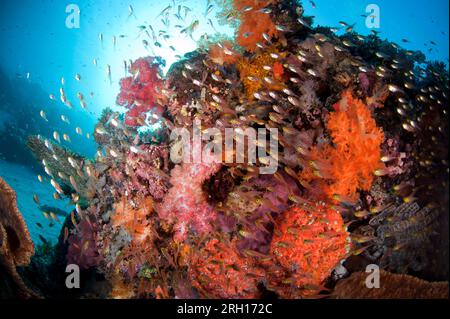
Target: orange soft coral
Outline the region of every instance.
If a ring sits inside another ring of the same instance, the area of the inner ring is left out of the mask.
[[[257,285],[264,277],[264,272],[262,269],[255,267],[250,257],[240,256],[237,251],[234,242],[220,241],[217,239],[213,239],[206,243],[204,249],[197,249],[191,259],[191,266],[189,269],[189,276],[192,284],[199,292],[202,297],[209,298],[220,298],[224,299],[233,298],[258,298],[258,292]]]
[[[256,50],[258,42],[262,43],[264,40],[263,34],[265,33],[271,37],[277,36],[277,31],[275,25],[272,21],[269,15],[259,12],[246,12],[241,15],[241,22],[237,34],[237,43],[248,51],[253,52]]]
[[[264,33],[271,37],[276,37],[278,33],[276,27],[269,14],[259,11],[263,8],[274,3],[276,0],[233,0],[234,9],[240,12],[240,24],[237,33],[236,42],[248,51],[253,52],[256,50],[258,41],[262,43],[264,39],[263,35]],[[250,10],[246,10],[246,8],[253,8]]]
[[[288,297],[309,295],[324,282],[338,262],[344,258],[349,248],[347,231],[344,229],[343,220],[340,214],[324,204],[311,204],[311,208],[307,210],[298,207],[294,207],[282,214],[276,225],[270,251],[275,260],[283,270],[277,271],[275,276],[271,276],[271,282],[280,295]],[[278,279],[284,284],[279,285]]]
[[[353,98],[352,94],[348,91],[343,94],[341,101],[334,106],[335,112],[331,113],[327,125],[333,140],[334,146],[329,145],[313,148],[309,157],[310,161],[304,165],[304,169],[299,176],[300,180],[310,191],[315,197],[342,200],[357,200],[357,190],[370,190],[374,177],[374,171],[381,168],[381,151],[380,147],[384,139],[384,135],[381,129],[377,127],[370,111],[360,100]]]
[[[271,57],[271,53],[278,53],[274,47],[265,52],[257,55],[253,59],[242,58],[237,64],[241,79],[244,85],[248,99],[253,100],[254,98],[254,94],[264,89],[278,91],[282,90],[284,87],[283,83],[279,81],[284,73],[283,66]],[[264,78],[269,78],[273,80],[273,83],[268,83]],[[264,66],[270,66],[273,71],[266,70]]]
[[[115,211],[111,218],[113,227],[118,227],[122,226],[137,242],[141,242],[147,238],[150,227],[148,227],[148,215],[153,211],[153,199],[150,197],[146,197],[140,198],[135,202],[128,200],[125,197],[114,205]]]

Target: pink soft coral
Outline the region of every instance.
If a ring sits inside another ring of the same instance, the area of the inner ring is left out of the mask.
[[[157,207],[158,214],[160,218],[174,225],[175,233],[174,239],[178,241],[184,240],[187,236],[190,228],[198,235],[205,234],[213,230],[212,223],[217,219],[217,214],[213,207],[207,201],[206,195],[202,190],[202,184],[219,170],[221,165],[213,160],[213,155],[203,156],[203,163],[186,163],[176,166],[171,172],[171,180],[172,187],[164,198],[162,204]]]
[[[158,64],[154,63],[154,58],[151,57],[137,59],[130,67],[130,72],[134,75],[120,80],[120,84],[121,90],[116,101],[118,105],[127,107],[129,111],[126,115],[125,123],[130,126],[140,126],[142,122],[146,119],[145,113],[151,110],[157,114],[161,114],[163,110],[162,107],[156,104],[157,100],[160,95],[160,88],[162,88],[163,82],[158,75],[159,69]]]

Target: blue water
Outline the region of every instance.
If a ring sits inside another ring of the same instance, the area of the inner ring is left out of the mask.
[[[124,111],[114,104],[119,89],[118,80],[125,75],[123,61],[155,54],[165,59],[167,63],[165,70],[180,56],[198,47],[196,41],[205,33],[211,35],[215,33],[207,22],[210,17],[218,32],[229,35],[234,32],[227,26],[219,26],[215,18],[217,7],[204,18],[207,1],[189,0],[137,0],[123,1],[101,0],[76,0],[72,1],[52,0],[1,0],[0,5],[0,77],[6,85],[0,85],[0,133],[7,127],[10,135],[18,134],[17,143],[22,143],[25,134],[40,134],[50,137],[54,128],[61,133],[67,132],[71,138],[71,143],[63,142],[68,147],[87,156],[92,156],[96,150],[93,139],[75,134],[75,127],[81,127],[84,133],[93,131],[94,124],[104,107],[111,107],[120,111]],[[449,4],[447,0],[421,0],[398,1],[378,0],[366,1],[344,0],[340,1],[314,0],[315,9],[311,1],[303,1],[306,13],[315,16],[315,25],[322,25],[339,27],[339,20],[355,25],[355,30],[364,35],[370,33],[363,16],[369,3],[379,6],[380,37],[389,39],[408,49],[424,51],[428,60],[440,60],[448,63]],[[24,167],[14,162],[24,162],[22,153],[10,154],[15,149],[8,143],[0,143],[0,163],[2,176],[20,191],[19,198],[27,198],[30,205],[21,207],[29,224],[43,220],[31,202],[33,190],[23,186],[29,178],[35,178],[37,163]],[[151,24],[156,32],[164,27],[159,13],[174,2],[193,9],[187,16],[186,23],[199,19],[200,27],[193,33],[193,39],[181,35],[172,24],[170,38],[162,44],[162,48],[154,47],[154,52],[143,45],[143,36],[138,26]],[[68,14],[65,9],[71,3],[77,5],[80,11],[79,28],[67,28],[66,21]],[[66,94],[75,106],[71,111],[59,101],[59,89],[64,76]],[[61,203],[53,203],[49,187],[41,191],[45,204],[61,207]],[[76,95],[79,91],[86,97],[87,111],[81,109]],[[58,225],[43,234],[53,240],[57,237]],[[48,125],[38,116],[41,109],[45,110],[49,119]],[[65,114],[70,120],[70,124],[64,123],[58,118]],[[111,82],[106,72],[107,65],[111,65]],[[32,226],[33,240],[40,230]],[[54,94],[58,100],[53,101],[48,98],[49,94]],[[80,82],[75,79],[76,73],[81,76]],[[131,4],[133,13],[128,10]]]

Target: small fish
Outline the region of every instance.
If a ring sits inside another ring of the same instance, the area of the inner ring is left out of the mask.
[[[76,127],[76,129],[75,130],[78,135],[82,135],[83,133],[82,134],[82,129],[80,127]]]
[[[290,30],[286,27],[282,25],[276,25],[275,27],[277,31],[282,32],[289,32]]]
[[[68,116],[62,115],[61,116],[61,120],[66,123],[69,124],[70,124],[70,122],[67,117]]]
[[[82,247],[82,252],[85,252],[89,247],[90,242],[87,240],[86,239]]]
[[[69,231],[67,227],[64,227],[64,241],[62,242],[66,243],[68,239],[69,235]]]
[[[189,26],[185,28],[180,31],[181,34],[186,34],[190,36],[192,39],[192,36],[196,29],[198,28],[199,24],[199,20],[194,20]]]
[[[379,169],[374,171],[374,175],[380,177],[380,176],[384,176],[389,174],[389,170],[385,168],[386,169]]]
[[[56,131],[54,131],[53,134],[53,138],[60,143],[61,143],[60,136],[58,132]]]
[[[348,33],[352,32],[354,28],[354,27],[356,24],[356,23],[352,25],[351,25],[347,27],[346,26],[345,32]]]
[[[296,98],[292,96],[288,96],[288,101],[293,105],[297,107],[301,107],[301,102]]]
[[[55,214],[56,213],[50,212],[50,217],[54,220],[59,223],[61,223],[59,219]]]
[[[48,122],[48,120],[46,114],[42,109],[40,112],[40,116],[46,121]]]
[[[69,134],[64,133],[63,135],[63,139],[67,142],[71,142],[71,140],[69,136],[67,135]]]
[[[98,126],[95,130],[96,133],[101,135],[105,135],[107,133],[105,129],[101,126]]]
[[[357,249],[354,249],[351,251],[352,255],[359,255],[365,251],[374,244],[370,244],[365,246],[364,246]]]
[[[119,156],[117,152],[115,150],[111,149],[110,148],[109,152],[111,155],[112,156],[115,158],[117,158]]]
[[[42,184],[43,180],[43,179],[41,175],[37,175],[37,177],[40,183],[41,182]]]
[[[51,184],[55,189],[58,193],[59,194],[64,194],[64,193],[60,185],[53,179],[51,179]]]
[[[112,84],[111,70],[111,66],[108,64],[106,68],[106,71],[110,84]]]
[[[74,187],[75,191],[77,191],[77,193],[80,193],[80,191],[76,182],[73,176],[71,174],[69,177],[70,184]]]
[[[39,234],[38,236],[41,241],[45,244],[46,244],[47,246],[48,242],[43,236]]]
[[[140,151],[137,147],[132,145],[131,147],[130,145],[130,150],[131,152],[136,154],[140,153]]]
[[[163,9],[158,15],[158,16],[155,17],[158,18],[158,17],[166,15],[172,8],[172,7],[173,6],[169,5]]]
[[[358,211],[354,213],[354,216],[359,218],[363,218],[372,214],[370,213],[372,212],[365,210],[361,211]]]
[[[52,174],[48,167],[46,166],[44,166],[44,169],[47,175],[52,176]]]
[[[300,24],[309,29],[312,27],[306,22],[306,21],[301,18],[298,18],[297,20]]]
[[[35,193],[33,196],[33,198],[34,202],[38,205],[40,205],[40,202],[38,197]]]
[[[66,175],[62,172],[58,172],[58,176],[62,179],[67,179]]]
[[[214,8],[214,5],[213,4],[209,4],[206,9],[204,15],[205,18]]]
[[[353,43],[352,44],[349,40],[345,39],[341,42],[345,45],[344,46],[348,47],[352,47],[354,46]]]
[[[401,89],[397,86],[393,84],[389,84],[388,87],[389,91],[393,93],[403,93],[403,90]]]
[[[315,77],[319,77],[319,75],[315,70],[311,69],[307,69],[307,73]]]
[[[75,76],[75,80],[80,81],[81,81],[81,77],[80,74],[77,73]]]
[[[75,215],[73,211],[72,211],[70,215],[72,224],[77,228],[78,224],[76,221]]]

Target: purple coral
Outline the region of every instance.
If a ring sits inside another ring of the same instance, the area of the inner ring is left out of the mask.
[[[95,233],[96,233],[96,226],[97,225],[86,219],[82,219],[76,227],[78,232],[69,236],[68,241],[69,243],[67,255],[67,264],[75,264],[82,268],[82,269],[86,269],[97,266],[99,265],[101,258],[97,248]]]

